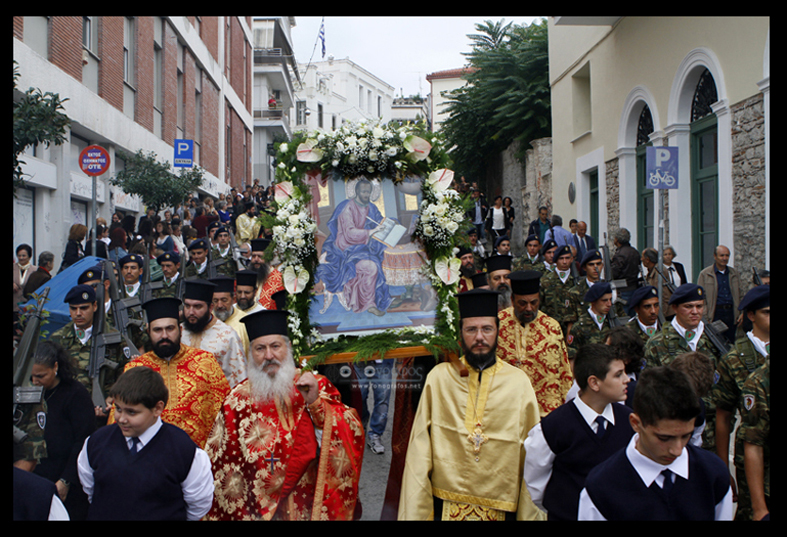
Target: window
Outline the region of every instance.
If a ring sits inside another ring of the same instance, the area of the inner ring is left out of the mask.
[[[637,169],[637,200],[638,242],[637,247],[640,251],[647,247],[655,247],[654,206],[654,190],[646,188],[646,147],[651,146],[650,135],[653,131],[653,123],[651,114],[648,106],[644,105],[638,122],[636,155]]]
[[[323,106],[322,104],[318,104],[318,126],[319,128],[323,128]]]
[[[593,169],[589,175],[589,190],[590,212],[590,220],[588,233],[597,240],[599,244],[599,192],[598,169]]]
[[[590,64],[586,63],[583,67],[578,70],[572,77],[572,101],[573,133],[575,139],[589,132],[592,126],[591,109],[591,91]]]
[[[124,48],[123,52],[124,70],[124,81],[131,86],[135,86],[135,56],[134,58],[136,37],[135,32],[135,22],[133,18],[126,17],[124,20]]]
[[[296,101],[296,125],[306,125],[306,101]]]

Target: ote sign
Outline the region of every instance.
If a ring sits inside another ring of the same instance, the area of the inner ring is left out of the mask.
[[[646,147],[646,187],[649,189],[678,189],[678,156],[679,152],[677,147],[671,147],[659,146],[659,147]]]
[[[90,176],[97,176],[103,174],[108,170],[110,163],[110,158],[108,152],[102,147],[95,145],[91,145],[82,150],[79,157],[79,165],[81,170],[86,174]]]
[[[174,167],[192,167],[193,163],[193,140],[177,139],[174,142]]]

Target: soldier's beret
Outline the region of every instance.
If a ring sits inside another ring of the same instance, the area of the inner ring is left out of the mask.
[[[132,253],[125,256],[120,259],[119,262],[120,267],[122,267],[126,264],[131,263],[137,263],[139,268],[144,268],[144,259],[141,255]]]
[[[510,243],[510,239],[507,235],[503,235],[501,236],[496,238],[494,242],[494,246],[495,250],[503,241],[509,241]]]
[[[102,279],[101,278],[103,268],[101,265],[97,265],[86,270],[79,276],[77,284],[84,284],[85,282]],[[104,280],[109,277],[104,273]]]
[[[755,311],[764,308],[769,307],[770,293],[770,285],[764,284],[755,287],[748,291],[741,302],[738,309],[741,311]]]
[[[552,239],[545,241],[541,249],[541,254],[543,255],[549,250],[553,248],[557,247],[557,243],[553,240]]]
[[[534,234],[532,234],[528,236],[525,241],[525,245],[533,241],[540,242],[538,235]]]
[[[658,297],[658,292],[656,288],[650,285],[646,285],[635,290],[631,295],[629,299],[628,306],[632,308],[638,306],[640,302],[644,300]]]
[[[229,228],[223,225],[220,225],[216,230],[215,235],[217,236],[222,233],[225,233],[230,234]]]
[[[671,305],[701,300],[705,300],[705,290],[700,286],[693,283],[687,283],[678,287],[672,295],[668,303]]]
[[[593,302],[599,299],[606,294],[612,294],[612,289],[611,284],[607,282],[598,282],[590,287],[590,290],[586,294],[584,298],[584,302]]]
[[[288,312],[285,310],[263,310],[244,316],[241,320],[245,325],[250,342],[262,336],[270,335],[274,334],[288,336],[288,322],[287,324]]]
[[[584,266],[586,264],[591,261],[600,260],[604,261],[601,253],[597,250],[590,250],[584,255],[581,261],[580,266]]]
[[[218,220],[212,222],[207,226],[207,230],[209,231],[213,229],[221,226],[221,222]]]
[[[457,296],[461,320],[462,319],[473,317],[497,317],[498,309],[498,292],[484,289],[475,289],[460,293]]]
[[[160,266],[164,262],[171,262],[177,264],[181,262],[180,255],[176,252],[167,252],[155,258]]]
[[[189,244],[188,248],[189,252],[195,249],[206,249],[207,251],[208,247],[207,240],[204,238],[199,238],[201,239],[196,239]]]
[[[77,305],[95,302],[96,298],[95,290],[90,285],[80,284],[73,287],[66,295],[63,302],[72,305]]]
[[[554,253],[553,261],[557,260],[560,257],[566,255],[570,255],[572,254],[571,249],[568,245],[564,245],[559,247],[558,248]]]

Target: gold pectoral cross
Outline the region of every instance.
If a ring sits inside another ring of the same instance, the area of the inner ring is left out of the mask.
[[[489,438],[483,433],[482,424],[478,422],[472,433],[467,436],[468,439],[473,445],[474,452],[476,453],[476,462],[480,461],[478,454],[479,454],[481,449],[481,445],[487,442]]]

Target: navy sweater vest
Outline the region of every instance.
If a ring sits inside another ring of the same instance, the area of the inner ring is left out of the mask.
[[[99,429],[89,438],[87,447],[89,461],[93,471],[95,484],[92,501],[88,515],[88,520],[186,520],[186,505],[183,498],[181,484],[186,478],[191,468],[197,446],[184,430],[167,423],[162,423],[162,427],[147,445],[136,454],[131,454],[125,438],[117,425],[106,426]]]
[[[730,486],[729,473],[723,462],[714,454],[687,444],[689,459],[689,481],[675,475],[675,481],[670,494],[666,495],[655,482],[650,487],[646,487],[625,454],[625,449],[614,455],[591,472],[586,481],[587,493],[600,513],[608,520],[632,521],[669,520],[715,520],[715,507],[726,495]]]
[[[633,433],[629,420],[630,408],[621,404],[612,404],[616,425],[607,422],[606,432],[600,440],[594,431],[590,428],[573,402],[570,401],[556,409],[541,420],[543,435],[555,456],[551,476],[544,493],[543,504],[550,520],[577,520],[579,497],[588,474],[593,468],[627,445]]]

